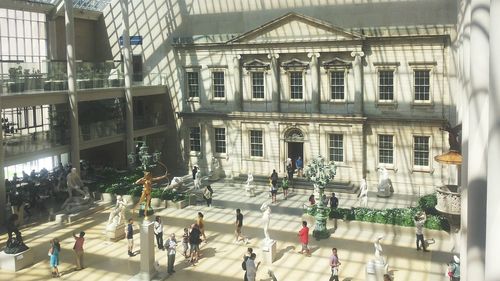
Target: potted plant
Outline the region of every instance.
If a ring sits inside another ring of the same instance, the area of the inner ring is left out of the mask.
[[[189,202],[185,194],[181,193],[175,193],[173,198],[172,201],[176,204],[174,204],[176,209],[182,209],[189,205]]]
[[[9,78],[8,87],[9,91],[13,93],[18,92],[23,92],[24,90],[24,82],[25,81],[21,80],[23,74],[23,70],[22,66],[19,65],[18,67],[13,67],[9,68]]]

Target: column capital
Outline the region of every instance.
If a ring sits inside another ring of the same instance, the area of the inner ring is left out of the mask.
[[[354,57],[358,56],[361,57],[365,56],[365,53],[362,51],[353,51],[352,53],[351,51],[351,56]]]
[[[316,52],[308,52],[307,56],[310,58],[314,57],[313,56],[317,58],[321,57],[320,56],[320,53]]]
[[[279,54],[277,53],[270,53],[272,54],[268,54],[267,57],[270,59],[274,59],[272,58],[277,59],[279,58]]]

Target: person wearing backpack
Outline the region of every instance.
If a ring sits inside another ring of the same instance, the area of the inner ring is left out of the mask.
[[[246,270],[247,270],[246,266],[246,262],[249,257],[250,257],[253,252],[253,248],[251,248],[249,247],[243,257],[243,260],[241,265],[243,270],[245,271],[244,276],[244,281],[248,281],[247,274]]]

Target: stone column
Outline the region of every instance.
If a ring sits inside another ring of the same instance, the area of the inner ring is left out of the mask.
[[[500,251],[500,241],[497,239],[500,232],[500,206],[497,201],[500,197],[500,190],[498,186],[500,182],[500,163],[499,165],[500,154],[500,82],[498,78],[500,67],[500,56],[498,53],[500,46],[500,31],[496,28],[490,28],[489,38],[490,40],[489,52],[490,56],[489,65],[490,70],[489,77],[490,94],[489,101],[489,127],[488,160],[487,197],[486,238],[485,269],[485,280],[490,281],[499,280],[500,276],[500,269],[497,258]],[[493,27],[500,25],[500,3],[497,1],[491,1],[490,12],[490,26]]]
[[[280,112],[280,90],[279,79],[280,71],[278,63],[279,54],[269,54],[267,57],[271,59],[270,72],[271,70],[272,87],[271,92],[272,90],[272,112]]]
[[[233,73],[235,89],[234,91],[234,95],[235,107],[237,111],[243,111],[243,104],[241,76],[241,66],[240,62],[241,58],[241,55],[237,55],[233,57],[233,65],[234,69]]]
[[[310,52],[312,53],[308,53],[308,57],[311,58],[310,66],[311,80],[311,107],[312,113],[320,113],[321,96],[320,87],[319,70],[318,59],[320,55],[319,53],[314,53]]]
[[[53,20],[52,18],[48,20],[48,43],[49,59],[52,60],[56,60],[57,58],[57,34],[55,17]]]
[[[362,58],[364,55],[364,53],[360,51],[351,52],[351,56],[354,57],[353,67],[354,73],[354,88],[355,92],[354,101],[354,115],[362,115],[363,113],[363,71]]]
[[[466,91],[467,99],[465,107],[468,117],[463,143],[467,145],[467,156],[464,160],[467,164],[467,182],[463,182],[467,199],[466,213],[461,215],[466,216],[467,224],[463,239],[466,244],[466,270],[461,276],[463,280],[485,280],[485,257],[486,225],[487,173],[489,128],[488,124],[489,92],[489,14],[488,9],[490,0],[470,0],[471,11],[470,42],[470,65],[470,74],[471,88]]]
[[[70,157],[72,166],[80,173],[80,151],[79,140],[80,142],[79,133],[78,108],[78,98],[76,86],[75,44],[74,33],[74,23],[73,4],[73,0],[64,0],[65,10],[65,32],[66,40],[67,62],[68,89],[70,116],[71,144]]]
[[[129,281],[147,281],[151,280],[155,277],[157,273],[154,267],[155,259],[155,253],[153,229],[153,223],[145,219],[140,226],[140,269],[139,273],[132,277]],[[159,278],[159,280],[163,280],[163,278]]]
[[[126,151],[127,155],[135,152],[134,135],[133,112],[133,99],[131,86],[132,82],[132,76],[131,51],[129,31],[129,21],[128,4],[129,0],[121,0],[120,2],[122,17],[122,42],[123,40],[122,50],[124,69],[124,86],[126,105]],[[131,165],[129,161],[129,165]]]
[[[6,191],[5,180],[4,167],[5,169],[4,162],[4,155],[3,134],[3,129],[1,129],[0,132],[0,163],[2,163],[2,165],[0,165],[0,222],[4,222],[6,218]],[[2,85],[0,83],[0,113],[2,110],[2,91],[1,87]]]

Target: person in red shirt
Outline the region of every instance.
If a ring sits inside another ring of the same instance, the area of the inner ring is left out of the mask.
[[[304,252],[305,251],[308,256],[310,255],[310,251],[308,247],[309,233],[309,228],[307,227],[307,223],[306,221],[302,221],[302,228],[299,232],[298,234],[302,247],[301,251],[298,253],[303,254]]]
[[[81,231],[79,235],[80,236],[76,236],[74,232],[73,234],[73,238],[74,236],[75,241],[73,249],[75,253],[76,259],[76,266],[77,266],[76,270],[80,270],[84,268],[83,265],[83,252],[84,254],[83,248],[85,232]]]

